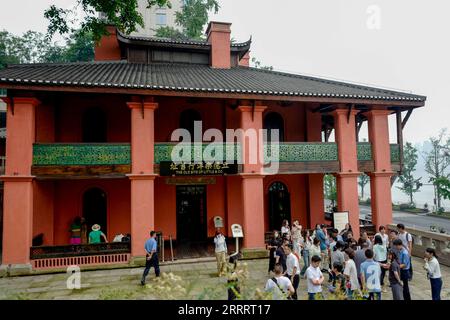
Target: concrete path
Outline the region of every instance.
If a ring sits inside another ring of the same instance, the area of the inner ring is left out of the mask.
[[[74,299],[78,300],[89,299],[183,299],[227,299],[226,279],[216,277],[216,262],[198,262],[193,264],[187,264],[169,265],[161,267],[161,271],[166,274],[171,272],[182,279],[168,277],[155,283],[153,269],[148,278],[149,288],[140,286],[139,281],[144,268],[137,268],[93,271],[85,271],[81,273],[81,289],[67,289],[68,274],[52,274],[33,276],[6,278],[0,278],[0,299]],[[268,278],[267,273],[268,259],[246,261],[249,274],[243,293],[246,298],[254,298],[254,291],[258,288],[262,290]],[[414,258],[414,278],[411,284],[412,298],[419,300],[431,300],[430,284],[422,267],[422,260]],[[450,300],[450,268],[442,266],[444,285],[442,299]],[[300,300],[306,299],[306,281],[302,278],[298,292]],[[383,300],[390,300],[392,296],[390,292],[383,294]]]

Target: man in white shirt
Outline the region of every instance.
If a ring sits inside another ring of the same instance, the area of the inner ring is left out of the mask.
[[[300,268],[298,258],[293,254],[292,250],[289,246],[285,246],[284,248],[286,256],[287,256],[286,263],[287,267],[286,274],[287,276],[290,280],[293,286],[294,290],[292,297],[293,301],[298,299],[297,294],[297,289],[299,285],[300,275]]]
[[[321,258],[316,255],[311,258],[311,264],[306,271],[305,275],[307,280],[308,296],[308,300],[316,300],[317,296],[322,297],[323,299],[322,290],[322,284],[324,280],[324,277],[319,267],[320,266]]]
[[[386,230],[385,226],[380,226],[379,228],[379,232],[374,235],[376,236],[378,235],[382,238],[383,244],[387,249],[389,246],[389,237],[386,231]]]
[[[412,257],[412,253],[413,239],[411,234],[407,232],[406,233],[405,226],[402,224],[397,224],[397,228],[399,233],[398,238],[402,241],[403,247],[407,250],[410,257]],[[412,280],[413,272],[412,258],[411,260],[410,258],[409,278],[410,282]]]
[[[352,300],[354,293],[359,291],[360,288],[359,283],[357,269],[355,262],[354,263],[355,252],[353,249],[349,248],[345,250],[346,256],[346,260],[345,265],[344,274],[349,282],[350,282],[350,288],[347,288],[347,296],[349,300]]]
[[[275,277],[267,280],[265,288],[265,292],[271,292],[272,294],[273,300],[283,300],[288,299],[291,295],[295,293],[295,291],[290,280],[287,277],[283,276],[283,269],[280,264],[276,264],[274,268]]]

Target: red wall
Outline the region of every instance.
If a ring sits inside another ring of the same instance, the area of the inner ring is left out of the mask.
[[[88,109],[94,107],[99,108],[106,114],[107,130],[107,141],[113,143],[131,142],[131,121],[130,110],[126,104],[127,100],[124,96],[84,94],[86,95],[81,95],[65,94],[58,102],[52,105],[39,105],[36,109],[36,142],[67,142],[69,143],[82,142],[82,121],[84,112]]]
[[[307,175],[276,175],[274,176],[269,176],[264,179],[265,211],[265,217],[266,229],[268,232],[269,224],[269,214],[268,210],[269,206],[268,197],[269,189],[272,183],[279,181],[286,185],[290,194],[291,210],[291,217],[290,226],[294,220],[298,220],[301,225],[305,228],[307,225],[308,220],[307,215],[308,215],[307,196]]]
[[[107,198],[108,241],[112,241],[115,235],[121,233],[131,233],[130,220],[130,181],[127,179],[118,179],[116,180],[81,180],[55,181],[54,220],[54,245],[61,245],[68,244],[70,237],[70,226],[73,220],[77,216],[82,216],[82,197],[84,192],[93,187],[97,187],[102,189],[106,192]]]
[[[39,181],[35,180],[33,183],[33,193],[34,197],[33,212],[33,237],[41,233],[45,234],[44,235],[44,245],[52,245],[54,240],[54,230],[53,226],[54,216],[54,185],[53,181]]]

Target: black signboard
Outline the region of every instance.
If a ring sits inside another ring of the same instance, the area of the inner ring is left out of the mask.
[[[160,164],[160,176],[188,176],[211,175],[221,175],[238,174],[238,165],[235,163],[229,163],[225,161],[223,162],[210,162],[188,163],[162,162]]]

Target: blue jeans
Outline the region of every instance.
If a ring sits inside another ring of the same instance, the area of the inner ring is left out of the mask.
[[[432,295],[432,300],[441,300],[440,293],[441,295],[442,283],[443,285],[442,280],[441,278],[435,278],[437,279],[430,278],[431,287]]]
[[[322,292],[318,292],[320,293],[308,293],[308,300],[316,300],[316,298],[320,298],[323,299],[323,295]]]
[[[306,271],[309,266],[309,250],[303,250],[303,259],[304,265],[301,271],[300,275],[302,276],[304,275]]]
[[[369,295],[369,299],[367,300],[381,300],[381,292],[370,292]]]

